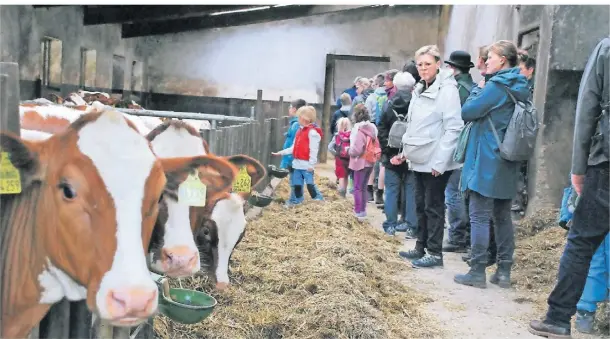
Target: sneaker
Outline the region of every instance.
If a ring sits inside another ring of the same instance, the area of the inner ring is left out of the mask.
[[[419,259],[423,257],[424,257],[425,253],[421,252],[417,250],[413,249],[413,250],[404,251],[400,251],[399,254],[400,257],[411,260],[415,259]]]
[[[417,234],[415,229],[413,228],[407,228],[407,230],[405,232],[405,239],[415,239],[417,238]]]
[[[593,333],[594,329],[595,312],[590,312],[582,310],[578,310],[576,314],[575,322],[575,326],[576,330],[582,333],[590,334]]]
[[[399,223],[395,228],[397,233],[398,232],[406,232],[408,228],[408,225],[405,223]]]
[[[433,255],[427,254],[422,257],[422,258],[414,260],[411,262],[413,267],[416,268],[424,268],[439,267],[443,267],[443,260],[441,256],[435,256]]]
[[[388,235],[393,236],[395,235],[396,231],[395,227],[391,226],[390,226],[386,228],[384,228],[384,232]]]
[[[529,332],[535,335],[548,338],[561,339],[571,339],[571,329],[568,327],[563,327],[547,323],[546,321],[532,320],[528,329]]]
[[[379,209],[379,207],[383,207],[384,203],[384,190],[382,189],[378,189],[375,193],[375,203]]]

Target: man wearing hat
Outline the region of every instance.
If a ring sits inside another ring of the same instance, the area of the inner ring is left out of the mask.
[[[469,221],[463,201],[459,191],[459,182],[461,174],[461,170],[455,170],[450,177],[445,190],[445,202],[449,224],[448,229],[449,234],[447,243],[443,248],[443,252],[451,252],[466,253],[470,244],[469,231]],[[459,93],[461,105],[463,105],[470,94],[471,90],[475,85],[474,81],[469,73],[469,69],[475,67],[471,60],[471,55],[467,52],[458,50],[451,53],[449,60],[445,61],[449,68],[453,70],[454,77],[458,84]]]
[[[472,77],[469,73],[470,68],[474,68],[474,64],[471,61],[471,56],[468,52],[459,50],[451,53],[449,59],[450,60],[445,61],[449,68],[453,70],[455,79],[458,83],[459,93],[460,97],[461,104],[462,106],[470,94],[470,92],[474,84]]]

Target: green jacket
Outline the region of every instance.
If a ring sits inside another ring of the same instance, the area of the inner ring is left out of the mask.
[[[460,100],[461,105],[463,106],[467,98],[469,97],[471,89],[475,86],[474,82],[471,75],[467,73],[465,74],[459,74],[455,76],[454,77],[458,85],[459,94]]]

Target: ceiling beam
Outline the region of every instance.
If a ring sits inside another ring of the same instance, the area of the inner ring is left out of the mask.
[[[115,24],[120,24],[144,22],[175,19],[190,17],[200,16],[220,11],[232,10],[245,8],[258,7],[256,6],[222,5],[185,5],[181,6],[173,5],[148,5],[142,6],[134,5],[116,6],[88,5],[84,9],[83,21],[84,25]]]
[[[168,34],[182,32],[244,25],[265,22],[288,19],[310,15],[310,11],[315,6],[305,5],[296,5],[292,6],[274,7],[264,10],[212,16],[194,17],[181,19],[152,22],[147,22],[127,24],[122,24],[122,38],[129,38],[143,36]]]

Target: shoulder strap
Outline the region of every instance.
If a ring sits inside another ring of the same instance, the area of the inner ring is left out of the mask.
[[[470,82],[461,81],[457,81],[458,85],[459,86],[463,87],[470,93],[473,87],[474,87],[474,83]]]
[[[398,120],[403,121],[405,121],[406,117],[407,116],[401,115],[400,115],[393,109],[392,108],[393,113],[394,113]]]

